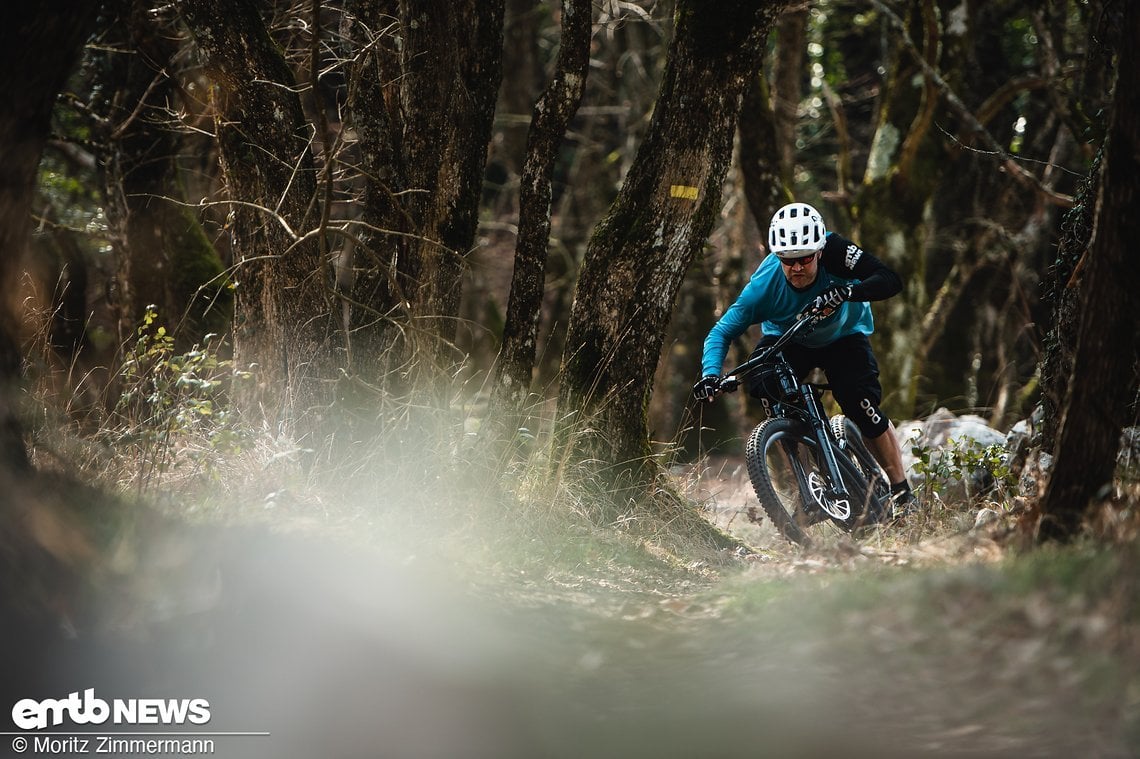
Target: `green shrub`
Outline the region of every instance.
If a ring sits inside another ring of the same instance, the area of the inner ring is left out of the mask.
[[[176,352],[174,339],[158,321],[158,314],[152,305],[147,310],[137,331],[137,339],[126,355],[118,374],[121,391],[105,434],[113,438],[112,443],[137,459],[138,484],[141,490],[154,476],[164,472],[183,454],[196,465],[209,465],[217,456],[240,452],[247,437],[228,401],[227,389],[231,381],[243,379],[245,374],[233,370],[232,362],[218,359],[219,337],[208,333],[203,342],[184,352]]]
[[[911,451],[916,460],[912,469],[923,478],[923,488],[927,496],[937,495],[941,499],[949,487],[964,486],[967,498],[983,494],[980,489],[972,493],[970,483],[980,481],[990,483],[1004,493],[1013,490],[1017,484],[1017,474],[1011,470],[1008,452],[1002,444],[982,445],[976,441],[968,438],[957,440],[949,438],[946,445],[938,448],[918,444],[916,439],[912,441]]]

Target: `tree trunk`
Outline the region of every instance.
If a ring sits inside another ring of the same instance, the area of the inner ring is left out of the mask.
[[[236,291],[234,341],[235,361],[240,368],[253,367],[255,382],[240,384],[236,396],[243,409],[263,415],[272,423],[282,420],[300,424],[299,435],[313,431],[332,401],[342,337],[331,294],[331,266],[322,257],[312,229],[320,222],[315,206],[316,184],[306,125],[293,76],[252,1],[185,0],[178,5],[201,50],[213,78],[218,144],[232,208]]]
[[[766,234],[771,217],[777,209],[793,199],[784,177],[790,177],[790,169],[786,172],[772,157],[782,155],[784,135],[780,133],[783,126],[769,102],[769,89],[764,74],[760,72],[753,76],[745,90],[739,123],[740,147],[739,158],[745,193],[752,216],[766,243]]]
[[[564,0],[559,54],[554,77],[534,107],[520,189],[519,225],[513,273],[502,340],[492,392],[491,418],[512,417],[520,411],[528,396],[536,353],[537,337],[546,278],[546,263],[551,224],[552,172],[567,126],[578,109],[588,74],[592,21],[590,0]]]
[[[414,288],[408,293],[413,313],[430,335],[437,337],[436,353],[447,367],[451,362],[443,358],[455,336],[465,258],[473,245],[488,144],[501,75],[503,0],[436,0],[426,9],[407,0],[401,3],[404,40],[400,104],[405,116],[403,143],[409,172],[409,212],[421,236],[410,243],[414,270],[407,273]]]
[[[1140,346],[1133,317],[1140,312],[1140,270],[1130,253],[1140,231],[1140,218],[1135,211],[1140,205],[1140,56],[1134,43],[1121,45],[1117,80],[1097,210],[1094,236],[1089,250],[1077,347],[1051,475],[1041,506],[1041,538],[1066,538],[1076,535],[1090,503],[1112,481],[1121,432],[1121,410],[1132,401],[1137,383],[1136,362]],[[1140,5],[1124,5],[1120,39],[1130,41],[1140,40]]]
[[[803,96],[804,68],[807,44],[806,34],[809,11],[806,7],[791,9],[781,15],[777,28],[776,53],[772,74],[772,105],[765,108],[773,113],[775,129],[775,138],[779,147],[779,172],[784,184],[792,185],[796,154],[796,133],[799,107]]]
[[[1040,366],[1040,402],[1044,413],[1040,431],[1040,447],[1047,452],[1055,449],[1066,397],[1079,325],[1083,260],[1092,236],[1096,201],[1100,188],[1105,123],[1098,121],[1088,123],[1086,130],[1097,138],[1087,141],[1085,148],[1093,152],[1088,175],[1076,195],[1076,203],[1063,217],[1059,245],[1042,281],[1042,300],[1048,308],[1048,331],[1043,338]],[[1119,45],[1117,34],[1102,34],[1102,30],[1111,30],[1116,27],[1105,14],[1101,0],[1092,0],[1087,11],[1087,32],[1078,95],[1070,108],[1071,112],[1088,120],[1091,115],[1108,111],[1112,95],[1112,69],[1113,50]]]
[[[222,276],[223,266],[192,209],[183,206],[176,161],[181,141],[174,112],[180,96],[172,78],[178,49],[173,32],[150,14],[151,4],[137,0],[122,0],[106,8],[117,15],[107,24],[98,56],[101,81],[92,89],[106,97],[92,104],[99,114],[105,208],[119,271],[120,340],[132,335],[148,306],[155,306],[160,323],[168,327],[180,346],[188,349],[208,332],[223,333],[230,327],[231,299]]]
[[[50,130],[50,118],[55,101],[80,54],[96,14],[97,4],[68,0],[47,0],[36,3],[19,3],[8,8],[0,37],[0,135],[3,157],[0,161],[0,470],[27,472],[30,466],[15,408],[21,363],[12,299],[31,227],[30,213],[40,157]]]
[[[366,382],[398,391],[431,392],[432,381],[450,372],[466,255],[473,248],[485,165],[501,71],[504,0],[414,3],[409,0],[357,0],[349,5],[356,23],[352,36],[362,62],[350,85],[349,108],[359,140],[366,195],[364,212],[366,251],[355,251],[350,324],[356,373]]]
[[[664,336],[679,286],[700,248],[704,245],[719,210],[721,188],[730,162],[732,144],[744,88],[761,64],[767,34],[784,3],[735,1],[709,7],[695,0],[679,3],[673,40],[652,123],[616,201],[594,231],[578,281],[563,359],[557,427],[558,441],[574,463],[590,462],[611,483],[625,483],[644,493],[661,471],[649,446],[646,409]]]
[[[408,187],[407,166],[402,141],[403,125],[395,102],[401,77],[397,37],[393,30],[399,11],[396,0],[352,0],[346,3],[349,21],[342,30],[349,45],[346,55],[357,57],[357,63],[351,70],[347,93],[348,119],[359,137],[360,182],[363,197],[359,205],[360,223],[349,228],[363,244],[343,251],[344,265],[351,273],[341,287],[350,292],[347,321],[349,326],[349,372],[364,381],[361,385],[385,388],[400,396],[404,388],[395,369],[403,367],[411,350],[406,335],[410,315],[405,290],[411,289],[407,277],[409,238],[415,227],[404,209],[400,194]],[[365,404],[371,402],[365,391]]]

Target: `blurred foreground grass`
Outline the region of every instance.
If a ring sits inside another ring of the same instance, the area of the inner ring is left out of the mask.
[[[812,555],[777,543],[751,553],[686,560],[642,536],[544,517],[524,520],[507,508],[485,508],[393,519],[303,520],[277,517],[252,526],[148,517],[134,525],[135,556],[119,571],[89,584],[73,610],[74,635],[45,637],[6,654],[37,663],[4,686],[19,697],[59,697],[91,686],[108,697],[207,698],[212,731],[269,731],[260,738],[220,738],[214,755],[246,757],[498,757],[1133,756],[1140,741],[1140,552],[1131,544],[1005,551],[984,535],[927,533],[908,542],[890,534]]]
[[[219,739],[214,755],[225,757],[879,757],[950,756],[1131,757],[1140,743],[1140,551],[1131,540],[1016,551],[1006,543],[1002,513],[984,529],[973,529],[973,511],[948,511],[810,553],[791,547],[764,525],[741,524],[705,502],[706,515],[750,545],[751,552],[713,551],[634,508],[601,525],[591,504],[541,477],[543,469],[523,470],[509,490],[463,466],[428,466],[416,459],[358,461],[346,471],[313,471],[295,451],[267,446],[208,470],[180,455],[139,501],[122,501],[85,486],[0,487],[21,516],[4,534],[6,642],[1,663],[9,706],[20,698],[57,698],[91,687],[107,697],[207,698],[215,731],[267,731],[268,737]],[[719,495],[725,501],[751,498],[746,489]]]

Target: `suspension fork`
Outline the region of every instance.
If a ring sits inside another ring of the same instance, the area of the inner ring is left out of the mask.
[[[820,400],[811,385],[806,383],[800,383],[799,390],[805,401],[812,430],[819,445],[823,460],[828,472],[832,488],[826,495],[832,500],[849,499],[831,441],[830,432],[825,411]]]

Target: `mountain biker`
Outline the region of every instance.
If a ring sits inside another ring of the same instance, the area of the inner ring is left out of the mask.
[[[720,374],[730,343],[754,324],[760,324],[763,335],[752,355],[756,356],[794,324],[797,315],[809,307],[828,314],[815,330],[784,346],[783,353],[801,381],[814,367],[824,370],[834,396],[846,416],[858,426],[869,449],[891,480],[892,517],[901,517],[918,506],[907,480],[892,422],[880,406],[882,394],[878,366],[867,336],[874,330],[870,302],[887,299],[902,291],[902,282],[893,270],[846,238],[826,230],[821,214],[813,206],[797,201],[780,208],[772,218],[768,233],[768,249],[773,255],[765,257],[737,299],[710,330],[703,346],[702,377],[693,387],[694,397],[710,403],[719,392]],[[768,415],[777,394],[768,392],[762,379],[748,377],[746,384],[749,394],[759,399]]]

